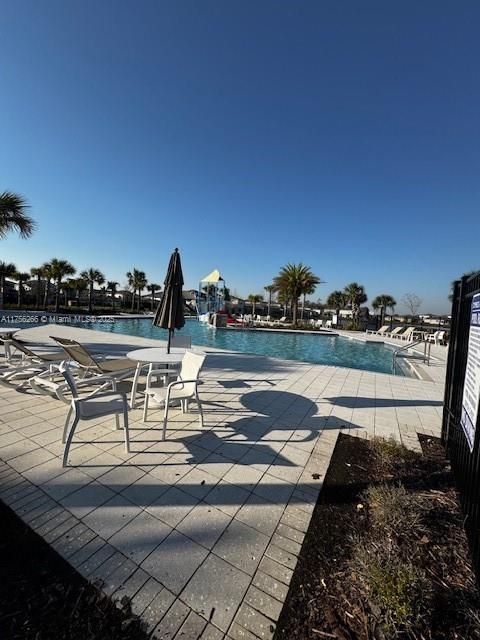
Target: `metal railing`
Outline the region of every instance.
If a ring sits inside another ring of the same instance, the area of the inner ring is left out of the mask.
[[[397,358],[400,357],[408,358],[414,360],[421,360],[425,364],[430,365],[431,342],[425,338],[422,337],[410,342],[395,350],[392,357],[393,374],[396,374]],[[423,354],[410,354],[406,352],[409,350],[423,343],[424,345],[424,349]],[[400,354],[405,353],[405,356]]]
[[[468,349],[472,299],[475,294],[480,293],[480,271],[470,276],[465,276],[454,284],[452,314],[451,337],[447,363],[442,430],[442,441],[445,446],[450,459],[465,518],[465,527],[478,579],[480,575],[480,439],[478,435],[480,431],[480,412],[477,418],[476,430],[472,449],[471,451],[461,424],[462,404]]]

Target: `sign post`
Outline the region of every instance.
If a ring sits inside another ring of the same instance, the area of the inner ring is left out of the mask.
[[[473,295],[471,310],[467,360],[463,393],[461,419],[460,421],[471,452],[474,446],[476,425],[480,400],[480,294]]]

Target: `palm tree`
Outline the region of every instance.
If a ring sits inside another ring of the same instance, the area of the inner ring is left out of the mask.
[[[32,278],[36,278],[36,309],[40,308],[41,281],[43,276],[43,272],[41,267],[34,267],[30,269],[30,274]]]
[[[278,291],[291,300],[292,304],[293,325],[297,324],[299,298],[306,292],[308,293],[311,289],[315,290],[316,285],[320,283],[320,279],[311,271],[310,267],[306,266],[301,263],[297,264],[289,264],[281,269],[280,273],[274,280],[274,285]]]
[[[23,293],[23,287],[24,283],[28,281],[30,277],[30,273],[20,272],[16,272],[12,277],[18,281],[18,289],[17,306],[20,307],[22,303]]]
[[[107,284],[107,291],[111,291],[112,303],[112,312],[115,313],[115,296],[117,292],[117,288],[119,284],[118,282],[114,281],[108,281]]]
[[[395,299],[391,295],[385,294],[379,294],[372,302],[372,306],[374,310],[380,309],[380,325],[383,325],[384,321],[385,311],[386,309],[390,308],[391,315],[393,315],[395,307],[397,303]]]
[[[147,288],[151,293],[151,308],[152,312],[154,310],[155,298],[155,293],[156,291],[160,291],[161,288],[159,284],[154,283],[150,283],[147,287]]]
[[[81,272],[80,276],[87,284],[89,288],[88,313],[92,313],[93,307],[93,298],[94,284],[101,285],[105,282],[105,278],[101,271],[95,268],[90,268]]]
[[[248,301],[252,303],[252,315],[255,315],[256,311],[256,304],[259,302],[263,301],[263,296],[260,294],[249,294],[248,299]]]
[[[335,313],[338,317],[340,309],[344,308],[347,302],[345,293],[339,290],[335,290],[328,296],[326,304],[327,304],[327,307],[335,309]]]
[[[137,286],[138,295],[137,300],[137,312],[139,312],[140,311],[141,293],[146,287],[148,281],[145,272],[139,270],[136,282]]]
[[[41,268],[44,280],[45,280],[44,299],[44,303],[43,305],[46,310],[48,306],[49,293],[50,287],[50,282],[53,277],[50,263],[46,261]]]
[[[0,260],[0,308],[4,309],[3,308],[4,296],[5,286],[5,282],[6,278],[13,278],[17,272],[16,266],[12,263],[6,263]]]
[[[55,313],[59,312],[60,292],[63,278],[68,275],[75,275],[76,270],[72,264],[66,260],[61,260],[54,258],[49,262],[50,274],[55,283]]]
[[[36,226],[34,221],[25,213],[28,206],[23,196],[10,192],[6,191],[0,194],[0,238],[4,238],[9,231],[16,230],[22,238],[27,238],[31,236]]]
[[[344,293],[346,297],[348,303],[350,304],[352,312],[352,319],[356,327],[358,324],[358,317],[360,310],[360,305],[366,302],[368,298],[367,297],[364,287],[355,282],[353,282],[345,287]]]
[[[276,290],[276,288],[274,284],[269,284],[271,285],[266,285],[264,288],[265,290],[268,294],[267,315],[270,315],[271,306],[273,294]]]

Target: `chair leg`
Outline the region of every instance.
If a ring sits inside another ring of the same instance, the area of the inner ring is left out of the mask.
[[[204,425],[203,418],[203,411],[200,399],[198,394],[197,392],[195,396],[198,407],[199,415],[199,420],[200,426],[202,429]]]
[[[168,396],[165,400],[164,416],[163,425],[162,440],[165,440],[166,436],[166,432],[168,417],[169,403],[169,399]]]
[[[62,463],[62,467],[66,467],[67,465],[69,449],[72,441],[75,430],[79,422],[79,418],[78,415],[76,415],[69,433],[68,436],[65,447],[63,459]]]
[[[66,441],[68,431],[68,427],[71,415],[73,410],[72,406],[70,406],[67,415],[63,431],[62,439],[62,443],[65,443]]]
[[[125,407],[123,415],[125,434],[125,447],[126,453],[130,453],[130,441],[129,428],[128,415],[128,411],[127,407]]]
[[[143,416],[143,422],[147,422],[147,416],[149,400],[149,396],[148,393],[145,393],[144,405]]]

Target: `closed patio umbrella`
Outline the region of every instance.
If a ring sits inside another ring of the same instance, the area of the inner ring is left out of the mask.
[[[184,316],[183,287],[184,282],[181,264],[180,256],[177,247],[170,258],[167,274],[164,283],[164,292],[153,321],[153,325],[169,330],[167,353],[170,353],[171,338],[175,329],[181,329],[185,323]]]

